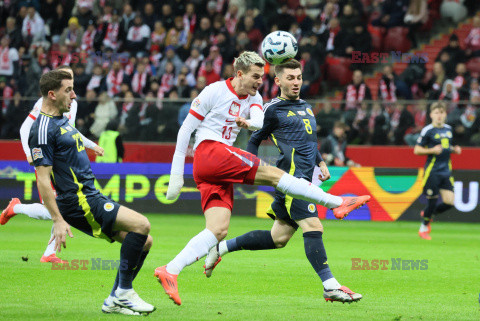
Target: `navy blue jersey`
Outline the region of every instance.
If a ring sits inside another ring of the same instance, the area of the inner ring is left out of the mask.
[[[32,126],[29,138],[29,145],[34,166],[52,166],[52,180],[58,196],[60,200],[81,192],[86,195],[92,195],[99,192],[94,185],[94,177],[87,154],[80,135],[78,131],[70,125],[67,118],[63,116],[51,116],[41,113]]]
[[[452,136],[452,130],[451,126],[445,124],[443,127],[439,128],[435,127],[431,124],[423,128],[417,141],[417,145],[426,148],[432,148],[440,143],[443,149],[440,155],[429,154],[425,166],[425,175],[427,176],[431,173],[451,175],[451,160],[450,160]]]
[[[270,138],[278,148],[281,154],[277,162],[277,167],[296,177],[303,178],[311,182],[314,168],[322,160],[317,146],[316,121],[310,105],[303,100],[287,100],[279,97],[264,105],[265,115],[263,127],[260,130],[253,132],[246,150],[256,155],[261,141]]]

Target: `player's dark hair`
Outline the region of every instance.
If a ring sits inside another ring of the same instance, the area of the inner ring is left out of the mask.
[[[443,102],[436,102],[432,104],[430,108],[430,112],[431,112],[436,109],[441,109],[446,112],[447,111],[447,107],[445,103]]]
[[[277,76],[281,75],[284,71],[286,69],[302,69],[300,62],[294,59],[292,59],[287,62],[279,65],[276,65],[275,68],[275,75]]]
[[[62,65],[58,66],[55,70],[62,70],[67,69],[72,70],[72,67],[68,65]]]
[[[53,70],[48,72],[41,76],[40,81],[40,90],[43,97],[47,97],[49,91],[53,90],[54,91],[60,89],[62,86],[62,80],[66,79],[69,80],[74,80],[71,74],[65,71],[59,70]]]

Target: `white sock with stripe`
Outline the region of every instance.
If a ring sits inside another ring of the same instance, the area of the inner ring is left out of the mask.
[[[192,264],[207,255],[208,251],[214,246],[218,243],[218,241],[214,234],[208,229],[204,229],[204,230],[191,239],[185,247],[173,260],[168,263],[166,268],[167,272],[173,274],[178,275],[183,269],[185,267]]]
[[[281,178],[276,188],[278,190],[285,194],[289,195],[295,198],[304,200],[330,208],[335,208],[341,205],[343,201],[341,197],[326,193],[320,188],[316,186],[304,179],[297,178],[289,174],[285,173]]]
[[[48,256],[52,254],[56,253],[55,250],[55,238],[51,243],[47,245],[46,249],[43,255],[46,256]],[[54,229],[52,225],[50,240],[54,235]]]
[[[13,209],[14,213],[19,214],[23,214],[35,219],[44,220],[51,220],[51,216],[47,209],[43,204],[38,203],[35,203],[31,204],[19,204],[15,205]]]

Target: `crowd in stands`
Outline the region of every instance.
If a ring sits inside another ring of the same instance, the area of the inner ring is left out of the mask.
[[[77,128],[88,137],[97,139],[111,119],[117,119],[125,140],[174,141],[179,127],[185,117],[189,104],[180,104],[174,99],[195,97],[204,87],[216,81],[233,76],[232,60],[243,50],[258,50],[265,35],[276,30],[287,30],[295,36],[299,44],[298,58],[304,67],[302,98],[319,97],[319,82],[324,81],[326,58],[331,57],[351,57],[353,51],[369,52],[373,49],[369,26],[389,28],[402,25],[410,29],[409,36],[414,43],[416,31],[427,21],[429,8],[437,4],[444,15],[458,22],[479,7],[478,1],[420,0],[200,0],[75,0],[5,0],[0,3],[0,89],[1,97],[0,138],[18,138],[18,129],[34,102],[23,97],[39,97],[38,81],[42,73],[62,65],[72,65],[78,102]],[[346,135],[349,142],[380,144],[406,144],[405,135],[415,135],[425,122],[427,106],[399,104],[400,99],[439,99],[449,102],[449,121],[469,145],[479,128],[476,104],[478,100],[478,75],[470,75],[464,65],[468,59],[480,56],[480,18],[475,17],[473,30],[461,45],[453,34],[449,44],[437,57],[432,76],[428,75],[423,64],[412,64],[399,76],[388,66],[384,67],[376,104],[364,104],[373,96],[363,79],[364,66],[356,64],[352,83],[345,88],[344,103],[339,110],[325,104],[318,115],[320,137],[325,137],[332,129],[334,120],[343,119],[347,125]],[[265,100],[276,97],[280,92],[274,81],[273,68],[267,68],[260,92]],[[456,104],[465,99],[470,104]]]
[[[410,63],[401,75],[397,75],[389,65],[385,65],[382,70],[382,76],[379,81],[376,103],[366,103],[373,98],[370,88],[363,80],[363,75],[361,70],[354,71],[351,84],[346,87],[343,97],[344,102],[339,113],[336,117],[341,117],[348,127],[347,136],[348,141],[359,144],[371,144],[378,145],[391,144],[400,145],[405,144],[414,145],[421,129],[430,122],[429,117],[428,105],[424,101],[444,101],[447,105],[447,122],[454,129],[454,138],[457,144],[480,146],[480,97],[479,74],[472,74],[467,70],[466,63],[469,59],[480,55],[480,16],[474,16],[473,21],[473,27],[465,40],[463,49],[456,34],[452,34],[447,45],[440,51],[435,59],[432,72],[427,72],[424,62]],[[318,115],[318,122],[323,123],[324,112]],[[412,99],[420,103],[412,104],[407,102]],[[324,113],[331,114],[329,106]],[[324,131],[320,135],[327,135]]]

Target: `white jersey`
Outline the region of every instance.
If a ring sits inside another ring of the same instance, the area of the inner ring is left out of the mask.
[[[193,100],[189,113],[202,121],[198,127],[196,132],[194,149],[204,140],[214,140],[232,146],[241,128],[236,125],[235,119],[238,117],[249,118],[251,108],[260,108],[262,111],[262,100],[261,95],[257,92],[255,96],[248,95],[239,97],[231,84],[232,77],[225,81],[219,81],[211,84],[202,90],[198,97]]]
[[[73,127],[75,127],[75,122],[78,106],[78,104],[76,100],[72,100],[70,111],[63,114],[63,115],[69,119],[69,124]],[[37,119],[40,113],[42,105],[43,99],[43,97],[42,97],[38,99],[29,115],[33,120]]]

